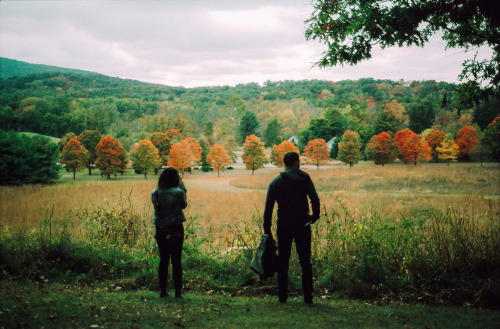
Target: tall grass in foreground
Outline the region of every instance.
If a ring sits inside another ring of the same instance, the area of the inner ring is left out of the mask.
[[[500,224],[498,220],[499,208],[492,203],[489,209],[478,209],[475,203],[444,209],[429,207],[416,210],[396,221],[382,219],[376,209],[352,209],[336,196],[330,195],[332,207],[323,209],[324,216],[313,226],[313,263],[315,279],[315,291],[319,294],[336,293],[365,298],[388,298],[409,301],[422,300],[432,302],[446,301],[459,304],[492,305],[500,296]],[[4,227],[0,235],[0,272],[3,278],[28,278],[36,280],[119,280],[121,287],[134,289],[138,287],[156,288],[156,270],[158,258],[151,225],[134,206],[126,194],[116,206],[87,208],[78,212],[79,221],[67,220],[54,224],[49,212],[38,229],[15,232]],[[227,230],[234,236],[230,244],[236,248],[226,253],[220,253],[211,234],[198,226],[196,217],[190,217],[186,225],[186,239],[184,251],[185,289],[197,289],[223,291],[231,293],[273,290],[276,284],[275,278],[260,283],[248,267],[253,253],[250,248],[255,247],[260,233],[261,217],[257,211],[252,217],[228,225]],[[292,292],[300,292],[300,268],[294,255],[291,264],[290,279]]]

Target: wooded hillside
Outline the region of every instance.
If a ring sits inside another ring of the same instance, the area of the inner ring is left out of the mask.
[[[339,137],[347,129],[358,132],[364,146],[373,135],[384,131],[393,133],[406,128],[419,133],[433,126],[447,133],[454,134],[464,126],[476,124],[482,130],[498,115],[500,102],[496,99],[487,101],[472,109],[463,109],[455,105],[455,84],[432,81],[399,81],[367,79],[338,81],[323,81],[315,80],[266,82],[262,85],[255,83],[227,86],[190,88],[165,86],[111,77],[93,73],[64,73],[53,72],[13,76],[0,80],[0,128],[6,130],[28,131],[61,138],[70,131],[78,135],[86,129],[99,130],[102,134],[118,138],[127,150],[136,141],[147,138],[152,132],[179,129],[182,135],[197,138],[204,136],[216,142],[222,142],[232,135],[239,142],[238,130],[242,119],[248,111],[256,115],[258,125],[255,132],[268,145],[276,144],[293,136],[299,136],[299,150],[310,140],[316,138],[330,139],[335,136]]]

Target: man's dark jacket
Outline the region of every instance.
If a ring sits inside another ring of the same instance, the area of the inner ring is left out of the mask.
[[[301,170],[287,167],[279,176],[272,180],[269,186],[266,201],[264,213],[264,233],[271,234],[272,216],[275,201],[278,205],[278,209],[277,213],[278,217],[278,232],[281,230],[293,230],[304,226],[309,221],[313,222],[319,219],[320,211],[320,203],[319,198],[311,179],[309,175]],[[309,216],[309,207],[308,196],[311,201],[313,215]]]

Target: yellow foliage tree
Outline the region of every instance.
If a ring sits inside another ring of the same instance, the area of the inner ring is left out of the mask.
[[[441,159],[447,161],[448,167],[450,162],[451,161],[455,161],[458,157],[459,152],[459,148],[451,138],[446,138],[441,144],[441,146],[436,148],[436,150],[438,153],[439,159]]]

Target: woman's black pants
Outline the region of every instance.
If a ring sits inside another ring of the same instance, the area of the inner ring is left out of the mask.
[[[176,225],[170,225],[165,228],[156,227],[156,240],[158,245],[160,256],[160,262],[158,272],[160,289],[162,293],[167,291],[168,268],[170,260],[172,264],[172,268],[174,287],[176,291],[182,291],[182,262],[181,260],[184,237],[184,228],[182,224],[178,224]]]

